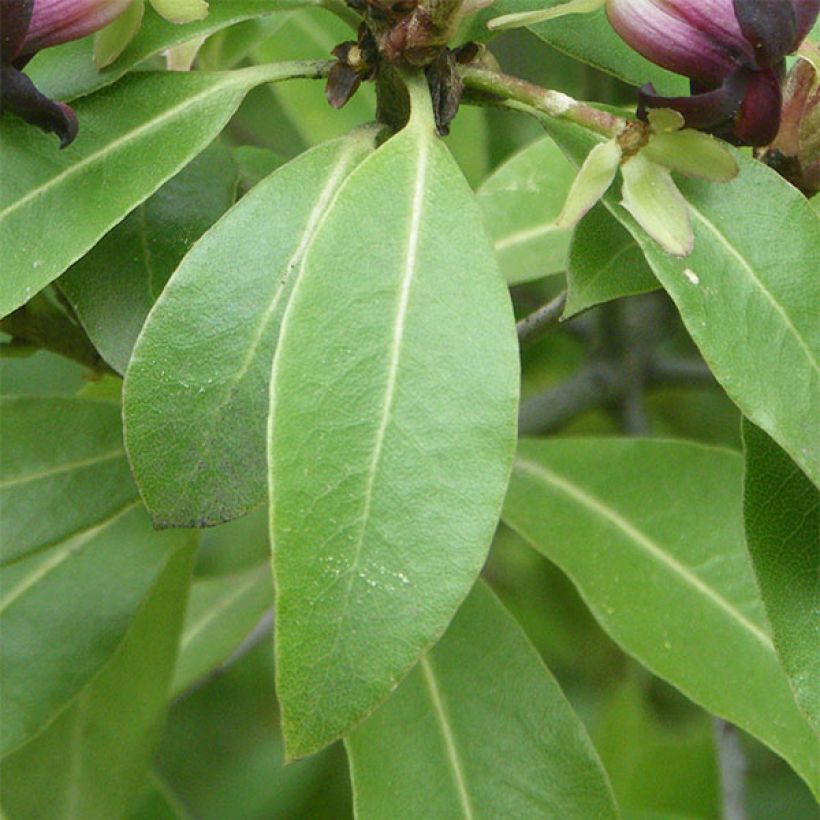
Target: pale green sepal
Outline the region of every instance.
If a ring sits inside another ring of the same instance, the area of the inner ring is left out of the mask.
[[[672,132],[677,131],[683,128],[685,121],[683,116],[678,112],[672,109],[666,108],[660,108],[658,109],[650,109],[647,115],[650,126],[653,133]]]
[[[97,32],[94,37],[93,52],[93,60],[97,69],[105,68],[116,60],[128,45],[140,29],[144,12],[144,0],[133,0],[124,12],[107,26]]]
[[[152,6],[156,12],[171,23],[181,24],[205,18],[208,13],[208,3],[203,0],[150,0]]]
[[[735,178],[739,171],[737,163],[727,148],[715,137],[690,129],[680,131],[657,133],[652,136],[642,153],[647,159],[688,176],[716,182],[728,182]]]
[[[197,55],[206,38],[204,36],[200,36],[168,49],[165,54],[168,71],[188,71],[190,70]]]
[[[528,26],[554,19],[571,14],[579,14],[593,12],[604,5],[605,0],[571,0],[560,5],[549,8],[500,16],[487,22],[487,28],[491,30],[500,30]]]
[[[565,229],[573,227],[587,214],[601,198],[610,186],[617,172],[622,156],[621,148],[616,140],[612,139],[593,148],[582,165],[572,185],[563,208],[555,222],[556,228]]]
[[[639,153],[622,165],[623,182],[621,203],[647,233],[666,251],[675,256],[687,256],[694,248],[694,238],[688,204],[674,183],[668,170]]]

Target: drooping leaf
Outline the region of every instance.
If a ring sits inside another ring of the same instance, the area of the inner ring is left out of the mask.
[[[13,117],[4,117],[0,125],[0,167],[4,168],[0,197],[0,316],[12,311],[45,286],[93,246],[98,239],[213,141],[249,89],[258,84],[315,73],[315,64],[288,64],[221,73],[137,73],[81,102],[75,107],[82,126],[80,136],[66,151],[58,152],[52,138]]]
[[[636,86],[651,82],[660,93],[669,95],[688,94],[688,84],[686,80],[651,63],[625,44],[611,27],[603,8],[593,13],[567,16],[534,25],[529,30],[555,48],[579,60]],[[561,4],[564,0],[498,0],[466,18],[458,37],[460,41],[478,40],[485,41],[494,35],[486,27],[487,20],[504,15],[545,8]]]
[[[7,398],[0,401],[3,435],[2,462],[3,555],[0,624],[3,633],[2,696],[0,703],[3,754],[19,746],[57,717],[119,649],[144,599],[175,553],[191,540],[187,533],[154,534],[127,469],[122,446],[117,404],[69,398]]]
[[[59,286],[69,300],[93,343],[105,360],[120,373],[125,372],[135,342],[150,309],[179,263],[194,242],[233,204],[237,183],[237,171],[229,151],[218,143],[214,143],[107,234],[60,278]]]
[[[557,229],[554,222],[560,212],[576,171],[551,139],[547,138],[535,142],[520,151],[502,165],[482,184],[477,193],[502,271],[509,284],[518,284],[566,270],[571,231]]]
[[[171,690],[173,696],[180,694],[226,660],[260,624],[266,612],[272,608],[273,600],[270,568],[267,562],[262,566],[242,573],[195,580],[192,586]]]
[[[68,101],[88,94],[117,81],[135,66],[149,58],[193,38],[217,32],[235,23],[303,5],[302,0],[210,0],[210,12],[206,18],[181,25],[173,24],[165,20],[151,8],[147,8],[139,31],[123,52],[113,63],[97,70],[93,58],[93,42],[91,37],[73,41],[39,52],[26,69],[39,89],[49,97]]]
[[[746,416],[775,439],[816,483],[820,483],[820,448],[816,447],[816,429],[805,420],[816,417],[820,404],[820,326],[815,317],[820,292],[820,220],[804,196],[764,164],[733,151],[741,171],[736,180],[723,184],[681,179],[677,182],[689,203],[695,237],[694,252],[681,260],[661,251],[618,203],[618,190],[610,190],[602,202],[636,239],[656,277],[674,300],[688,330],[718,381]],[[575,126],[545,117],[541,119],[547,130],[575,162],[581,162],[597,138]]]
[[[92,680],[39,735],[5,758],[0,769],[3,779],[3,808],[9,818],[112,818],[125,816],[140,792],[160,734],[183,616],[193,554],[192,543],[170,555],[150,586],[120,646]],[[93,596],[88,586],[55,592],[51,609],[57,610],[70,595]],[[40,644],[40,652],[52,651],[51,645]],[[98,556],[98,565],[105,566],[105,556]],[[96,617],[93,612],[86,615],[90,620]]]
[[[346,739],[357,817],[364,820],[467,817],[471,818],[616,818],[618,814],[605,772],[580,721],[567,702],[558,685],[517,624],[486,586],[480,582],[468,597],[439,643],[427,654],[382,707]]]
[[[521,442],[504,511],[504,520],[572,577],[596,617],[613,639],[659,676],[671,682],[695,702],[752,733],[784,757],[810,785],[817,785],[816,738],[798,709],[769,637],[765,616],[744,545],[741,507],[742,459],[734,452],[685,443],[644,440],[575,439]]]
[[[162,526],[193,526],[216,523],[239,516],[263,501],[267,485],[265,434],[271,362],[290,294],[301,271],[305,253],[342,182],[373,149],[377,129],[367,127],[346,138],[320,146],[284,166],[244,197],[233,210],[197,243],[179,267],[150,314],[135,349],[125,382],[124,407],[127,446],[134,475],[156,523]]]
[[[620,223],[610,215],[603,205],[597,205],[577,226],[572,238],[567,276],[568,293],[564,316],[570,317],[597,304],[626,296],[649,292],[660,287],[636,241]]]
[[[809,479],[768,435],[744,419],[743,434],[746,462],[744,507],[747,545],[773,633],[774,642],[795,694],[796,700],[816,729],[820,731],[820,653],[818,647],[820,620],[817,591],[820,580],[820,495]]]
[[[518,384],[517,351],[509,300],[472,193],[424,114],[418,113],[410,125],[363,163],[343,186],[307,254],[304,271],[291,299],[274,361],[270,421],[271,521],[277,596],[277,680],[287,747],[291,757],[311,753],[350,729],[381,702],[422,653],[441,633],[472,585],[485,558],[506,483],[514,437]],[[425,98],[417,111],[430,110]]]

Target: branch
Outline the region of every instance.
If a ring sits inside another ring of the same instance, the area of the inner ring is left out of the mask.
[[[741,746],[737,728],[730,723],[719,718],[713,718],[713,730],[718,760],[718,766],[720,778],[722,811],[721,815],[724,820],[746,820],[747,816],[745,801],[746,760]]]
[[[648,379],[653,385],[716,386],[716,379],[704,361],[696,359],[668,358],[657,357],[649,364]]]
[[[549,90],[513,76],[488,70],[466,66],[459,69],[466,88],[503,100],[514,101],[552,117],[566,119],[590,130],[608,137],[618,137],[627,130],[630,121],[576,100],[560,92]]]
[[[533,344],[549,332],[557,327],[566,304],[567,292],[563,292],[516,323],[519,345],[523,348]]]
[[[545,434],[554,430],[587,410],[610,403],[622,395],[625,385],[622,372],[616,364],[605,360],[591,362],[568,380],[543,393],[524,400],[521,404],[519,415],[519,432],[523,435]]]

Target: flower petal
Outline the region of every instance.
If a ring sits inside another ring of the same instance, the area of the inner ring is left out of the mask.
[[[765,71],[750,72],[747,88],[735,122],[734,133],[742,143],[753,146],[767,145],[775,139],[779,128],[782,99],[781,85],[777,70],[773,68]]]
[[[634,49],[653,62],[669,70],[713,86],[717,86],[736,65],[743,46],[735,38],[729,41],[718,40],[681,15],[674,3],[663,0],[607,0],[607,14],[614,29]]]
[[[0,62],[11,63],[19,54],[29,26],[33,8],[33,0],[0,0]]]
[[[817,19],[820,12],[820,0],[792,0],[796,16],[796,38],[795,49],[805,39]]]
[[[54,102],[40,92],[26,75],[9,65],[0,65],[0,112],[7,110],[46,132],[56,133],[60,139],[60,147],[64,148],[72,142],[76,136],[78,128],[77,119],[72,109],[63,103]]]
[[[106,26],[120,15],[129,5],[132,0],[34,0],[34,7],[28,32],[21,53],[31,54],[41,49],[86,36]]]
[[[714,128],[730,119],[738,110],[743,100],[749,77],[753,72],[747,69],[738,69],[729,75],[721,86],[715,90],[692,95],[688,97],[664,97],[656,94],[653,86],[649,84],[642,87],[639,92],[638,116],[642,119],[646,119],[646,112],[653,108],[668,108],[679,112],[684,118],[686,127],[701,130]]]
[[[767,68],[780,62],[796,45],[797,26],[795,8],[789,0],[733,0],[735,13],[741,29],[745,37],[753,47],[755,63],[759,68]]]

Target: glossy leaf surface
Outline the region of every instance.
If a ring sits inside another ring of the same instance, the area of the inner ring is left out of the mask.
[[[208,17],[182,25],[167,22],[147,4],[140,30],[117,60],[99,71],[94,65],[92,38],[87,38],[70,42],[39,52],[26,69],[36,85],[48,96],[61,100],[76,99],[117,81],[135,66],[149,58],[195,37],[210,34],[238,22],[269,14],[277,10],[298,7],[302,3],[285,0],[211,0]]]
[[[273,597],[270,568],[267,564],[243,573],[194,580],[192,586],[172,687],[172,694],[177,695],[201,679],[227,659],[259,624],[266,612],[272,609]]]
[[[60,288],[68,298],[92,341],[105,360],[121,374],[126,370],[134,344],[150,309],[179,263],[195,241],[233,204],[237,185],[237,170],[228,150],[216,142],[206,150],[105,236],[60,278]]]
[[[124,405],[126,441],[134,474],[156,523],[162,526],[201,526],[235,518],[263,501],[267,485],[265,435],[271,363],[287,301],[301,272],[304,256],[337,190],[354,168],[373,150],[377,129],[368,128],[304,154],[283,167],[245,196],[232,211],[198,242],[180,266],[153,309],[135,349],[125,384]]]
[[[797,708],[769,636],[765,616],[744,545],[741,507],[742,459],[734,452],[685,443],[639,440],[576,439],[564,441],[522,440],[504,512],[504,520],[571,577],[602,626],[621,646],[655,673],[674,684],[696,703],[744,728],[778,751],[811,785],[817,782],[816,738]]]
[[[611,189],[602,201],[636,239],[657,278],[675,302],[686,327],[718,381],[747,417],[771,435],[817,484],[820,480],[820,454],[815,427],[805,420],[816,417],[820,403],[820,324],[816,320],[816,306],[820,301],[820,231],[820,220],[806,199],[796,189],[763,164],[734,151],[741,173],[732,183],[716,184],[693,180],[677,181],[689,203],[695,238],[694,252],[682,259],[671,257],[646,235],[618,203],[618,192]],[[544,118],[543,125],[575,162],[580,162],[597,139],[576,127]]]
[[[9,752],[34,735],[59,714],[120,647],[143,600],[174,552],[191,540],[187,533],[154,534],[127,470],[118,433],[119,408],[112,403],[72,399],[41,399],[9,398],[1,401],[3,436],[3,473],[2,500],[5,543],[11,548],[3,555],[3,592],[0,601],[0,623],[3,633],[2,697],[3,752]],[[28,531],[8,538],[4,521],[29,523]]]
[[[489,589],[480,582],[468,597],[439,643],[424,657],[386,703],[347,738],[356,813],[360,820],[439,818],[561,817],[582,820],[616,818],[618,814],[605,772],[578,717],[573,712],[558,685],[517,624]]]
[[[807,477],[769,436],[744,419],[743,434],[746,462],[744,509],[747,544],[778,652],[791,682],[797,701],[816,729],[820,731],[820,653],[817,648],[820,623],[817,592],[820,579],[820,498],[818,491]]]
[[[651,63],[625,44],[611,27],[603,8],[593,13],[567,16],[534,25],[529,30],[555,48],[579,60],[636,86],[652,81],[660,94],[689,94],[686,80]],[[458,38],[463,41],[474,40],[485,41],[493,34],[485,27],[488,20],[504,15],[559,5],[566,0],[499,0],[467,18]]]
[[[59,153],[53,139],[15,118],[5,116],[0,124],[0,167],[4,168],[0,199],[0,316],[9,313],[49,283],[95,244],[98,239],[213,141],[249,89],[260,83],[304,74],[305,65],[287,65],[252,68],[223,74],[185,73],[136,74],[78,104],[75,110],[83,127],[76,141],[66,150]]]
[[[484,181],[477,193],[502,271],[509,284],[517,284],[566,270],[571,231],[558,229],[553,223],[561,210],[576,170],[550,138],[533,143],[513,156]]]
[[[641,249],[633,237],[602,205],[598,205],[579,223],[573,235],[570,251],[567,276],[568,294],[564,316],[570,317],[597,304],[626,296],[643,293],[657,289],[660,285],[648,265]]]
[[[8,817],[36,820],[40,818],[111,818],[124,816],[139,793],[160,735],[183,615],[193,552],[192,545],[171,555],[149,589],[121,645],[91,682],[40,735],[2,761],[3,808]],[[82,594],[91,595],[87,587]]]
[[[382,702],[420,655],[440,635],[472,585],[485,558],[505,488],[515,436],[518,367],[513,318],[507,294],[470,189],[429,122],[421,115],[364,162],[343,186],[307,254],[304,271],[293,294],[274,361],[270,425],[271,519],[277,599],[276,635],[278,688],[286,743],[291,757],[314,752],[348,730]]]

